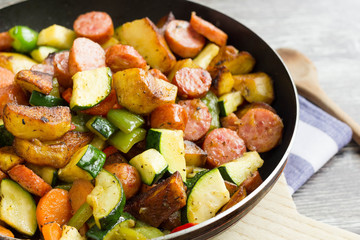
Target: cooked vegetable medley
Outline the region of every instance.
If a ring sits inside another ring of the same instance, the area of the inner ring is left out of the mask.
[[[161,19],[156,25],[147,17],[124,23],[115,29],[112,20],[108,13],[92,11],[78,16],[71,29],[54,24],[38,32],[27,26],[16,26],[0,34],[0,193],[0,235],[38,237],[42,235],[44,240],[113,239],[150,239],[186,229],[207,220],[237,204],[262,183],[258,170],[264,162],[259,153],[266,152],[277,146],[281,140],[283,128],[282,120],[270,105],[274,99],[273,80],[265,72],[252,72],[257,60],[250,54],[227,44],[227,34],[212,24],[193,13],[188,21],[178,19],[171,13]]]

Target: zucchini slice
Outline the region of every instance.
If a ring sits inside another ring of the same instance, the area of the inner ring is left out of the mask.
[[[237,107],[243,103],[243,101],[244,101],[240,91],[235,91],[237,92],[232,92],[222,95],[219,99],[218,103],[220,110],[220,116],[223,117],[224,117],[237,110]]]
[[[216,168],[201,176],[190,191],[187,201],[186,209],[186,213],[187,221],[191,223],[200,223],[214,217],[216,213],[222,206],[228,202],[230,198],[230,194],[226,187],[223,179],[218,169]]]
[[[88,109],[98,104],[106,98],[110,94],[112,81],[111,72],[110,68],[106,67],[102,67],[95,69],[86,71],[82,71],[77,73],[72,77],[73,81],[73,90],[71,99],[70,104],[70,108],[75,111]]]
[[[166,162],[164,158],[157,150],[153,149],[149,149],[136,156],[129,161],[130,164],[136,168],[139,172],[142,180],[145,184],[150,185],[151,185],[157,182],[163,175],[166,171],[168,167],[168,163]]]
[[[208,92],[201,100],[208,108],[212,118],[211,121],[210,130],[212,129],[219,128],[221,127],[219,118],[220,110],[218,102],[218,98],[212,91],[208,91]]]
[[[62,106],[66,106],[68,105],[66,101],[64,99],[49,95],[44,94],[37,91],[32,91],[32,93],[30,97],[29,102],[32,106],[44,106],[49,107]]]
[[[18,231],[26,235],[30,236],[34,235],[37,228],[36,211],[36,206],[35,202],[30,193],[24,190],[20,185],[13,181],[9,179],[3,179],[1,182],[0,192],[2,197],[0,204],[0,219]]]
[[[94,133],[99,137],[104,140],[106,140],[116,131],[116,127],[110,122],[105,118],[97,116],[93,116],[86,124],[86,127],[92,132]]]
[[[58,51],[59,50],[53,47],[45,46],[39,46],[39,47],[30,52],[31,57],[35,60],[40,63],[44,61],[48,56],[50,54]]]
[[[93,209],[93,214],[97,227],[102,230],[112,228],[118,221],[122,214],[125,203],[125,196],[124,191],[120,182],[116,176],[105,170],[102,170],[96,178],[95,188],[93,190],[87,197],[87,202]]]
[[[260,156],[256,151],[251,151],[253,152],[247,152],[243,154],[243,156],[233,161],[224,164],[218,167],[219,170],[224,180],[234,183],[238,186],[240,185],[259,168],[263,165],[263,161]]]
[[[6,146],[12,146],[14,140],[14,136],[6,129],[4,123],[2,119],[0,119],[0,148]]]
[[[153,148],[160,152],[168,164],[168,171],[172,174],[178,171],[180,174],[184,182],[186,182],[186,168],[185,153],[183,135],[183,131],[179,130],[157,129],[151,128],[148,132],[146,139],[146,145],[147,149]]]
[[[91,180],[96,177],[102,168],[105,162],[106,157],[105,153],[104,153],[90,144],[88,144],[80,149],[72,156],[70,161],[65,167],[60,169],[58,174],[60,179],[66,182],[72,182],[77,179],[82,179]]]

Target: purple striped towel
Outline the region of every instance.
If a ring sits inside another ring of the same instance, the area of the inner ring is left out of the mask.
[[[330,115],[311,103],[303,97],[299,96],[300,114],[299,119],[299,123],[293,146],[290,153],[287,164],[284,170],[285,176],[292,195],[295,191],[300,187],[316,172],[342,148],[349,143],[352,137],[352,131],[349,126]]]

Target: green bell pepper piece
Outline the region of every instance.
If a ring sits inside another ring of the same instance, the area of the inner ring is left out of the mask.
[[[26,26],[16,26],[12,28],[9,31],[10,36],[12,37],[14,41],[13,40],[12,46],[15,50],[19,52],[26,53],[30,52],[36,48],[37,46],[38,33],[34,30]]]

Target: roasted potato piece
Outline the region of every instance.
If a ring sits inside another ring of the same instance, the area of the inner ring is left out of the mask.
[[[52,80],[53,76],[49,74],[41,72],[28,70],[22,70],[17,73],[15,77],[15,81],[24,89],[30,92],[30,93],[35,90],[44,94],[49,94],[52,90],[53,89]]]
[[[116,30],[116,34],[121,43],[127,45],[133,46],[144,58],[147,62],[152,68],[156,68],[165,73],[171,70],[176,63],[176,59],[170,50],[163,36],[157,32],[157,28],[148,17],[141,19],[126,23],[121,26]]]
[[[136,218],[154,227],[158,227],[164,220],[168,219],[170,215],[179,210],[186,205],[186,194],[185,187],[183,183],[182,178],[179,172],[175,172],[175,173],[164,181],[158,184],[146,192],[136,196],[128,202],[125,207],[125,211],[130,213]]]
[[[18,105],[13,103],[10,103],[5,106],[4,111],[4,115],[3,117],[5,128],[16,137],[27,139],[37,138],[40,140],[54,140],[62,136],[70,130],[71,124],[71,118],[70,109],[67,107],[44,107],[40,106],[36,107],[31,107],[22,105]]]
[[[230,194],[231,197],[238,189],[238,186],[235,184],[228,181],[224,181],[226,187]]]
[[[54,141],[46,141],[42,142],[37,139],[26,140],[26,139],[15,138],[14,145],[15,150],[17,154],[23,158],[28,162],[39,165],[43,165],[50,166],[57,168],[61,168],[65,166],[69,161],[71,157],[77,150],[86,145],[90,143],[93,138],[93,133],[71,132],[67,132],[64,136]]]
[[[181,211],[179,210],[170,215],[168,219],[161,223],[160,227],[162,228],[170,231],[179,226],[182,225],[181,218]]]
[[[167,103],[174,103],[177,95],[177,87],[172,84],[162,80],[154,78],[151,74],[144,70],[139,68],[134,68],[130,69],[127,69],[123,71],[120,71],[113,75],[113,82],[117,95],[119,104],[125,107],[131,111],[138,114],[148,114],[154,110],[157,106]]]
[[[181,69],[186,67],[191,68],[199,68],[199,66],[194,63],[192,59],[188,58],[187,59],[183,59],[176,62],[175,66],[173,67],[171,71],[168,75],[168,79],[171,83],[177,71]]]
[[[234,80],[231,73],[230,72],[225,66],[221,66],[223,67],[217,68],[215,76],[212,81],[212,89],[218,97],[225,94],[231,92],[232,89],[234,85]]]
[[[220,212],[220,213],[223,212],[228,209],[235,205],[245,198],[247,195],[245,188],[242,185],[232,196],[226,205],[223,206]]]
[[[26,56],[21,54],[8,52],[0,52],[0,67],[6,68],[7,69],[11,71],[15,74],[21,70],[28,69],[30,69],[33,65],[37,64],[37,62]]]
[[[186,165],[188,166],[192,166],[201,167],[205,165],[207,155],[205,151],[203,150],[198,146],[194,143],[190,141],[185,140],[184,142],[185,148],[185,155]]]
[[[242,94],[247,101],[251,103],[254,102],[264,102],[270,105],[274,99],[273,81],[267,74],[262,72],[247,74],[239,75],[233,75],[234,81],[234,88],[242,92]]]
[[[24,160],[16,154],[14,148],[11,146],[8,146],[0,148],[0,169],[4,172],[6,172],[14,166],[23,162]]]
[[[258,171],[255,171],[252,175],[247,178],[242,184],[246,190],[247,194],[249,194],[255,190],[258,186],[260,186],[263,181]]]

